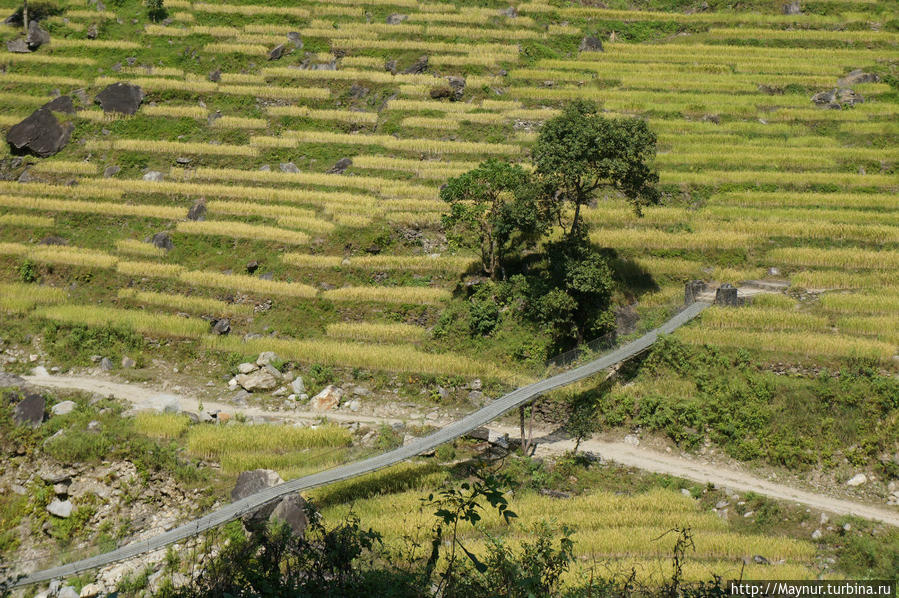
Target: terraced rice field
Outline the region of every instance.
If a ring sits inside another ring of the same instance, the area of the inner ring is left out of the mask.
[[[568,574],[570,581],[589,575],[591,568],[598,575],[627,577],[633,568],[638,582],[651,584],[662,583],[673,575],[670,559],[676,538],[672,528],[689,526],[695,538],[695,550],[688,551],[683,570],[685,581],[709,580],[714,572],[727,579],[739,577],[741,570],[746,578],[762,575],[769,579],[814,579],[814,545],[810,542],[783,537],[766,536],[734,531],[729,523],[713,513],[700,509],[694,499],[671,489],[658,489],[626,496],[597,491],[562,500],[530,492],[516,493],[509,506],[520,516],[507,526],[495,513],[485,511],[482,530],[510,541],[530,538],[535,527],[550,514],[556,523],[570,525],[575,546],[576,564]],[[312,492],[313,500],[323,508],[323,513],[329,520],[340,520],[351,511],[383,534],[389,546],[400,550],[408,539],[428,545],[434,510],[421,506],[421,493],[439,485],[446,475],[431,464],[407,464],[352,482],[347,482]],[[485,538],[466,525],[460,529],[468,549],[484,547]],[[761,565],[752,562],[752,555],[765,553],[773,564]],[[345,498],[349,493],[355,498],[351,506]]]
[[[637,299],[646,310],[676,307],[684,280],[696,278],[726,282],[765,276],[772,267],[795,288],[827,291],[819,301],[778,303],[736,311],[714,311],[680,335],[689,342],[722,344],[811,361],[863,356],[889,366],[899,341],[899,311],[887,299],[899,286],[899,139],[896,79],[899,13],[895,2],[809,2],[803,14],[757,11],[654,12],[536,2],[512,4],[378,0],[208,3],[168,0],[169,24],[147,24],[141,7],[89,9],[74,0],[45,23],[53,42],[32,54],[1,54],[0,101],[3,132],[57,93],[87,95],[74,116],[73,142],[51,159],[27,158],[29,182],[0,181],[0,312],[91,326],[112,322],[152,336],[194,339],[201,346],[248,352],[273,348],[303,362],[448,375],[476,375],[481,369],[506,382],[517,380],[523,367],[509,355],[487,365],[431,334],[463,273],[470,271],[475,256],[453,250],[440,236],[439,185],[491,156],[525,163],[540,125],[572,98],[594,99],[608,116],[644,117],[659,136],[658,165],[666,201],[637,218],[612,193],[587,212],[594,240],[649,272],[658,289]],[[88,100],[116,80],[139,84],[147,94],[141,109],[132,117],[108,117]],[[850,85],[865,102],[838,110],[815,106],[809,99],[855,68],[879,74],[881,80]],[[38,265],[48,288],[9,287],[26,261]],[[210,337],[202,317],[231,317],[233,333],[227,340]],[[442,97],[452,75],[467,80],[461,101]],[[158,250],[144,239],[167,230],[175,248]],[[604,52],[577,50],[587,33],[604,39]],[[207,210],[204,222],[187,220],[188,209],[202,199]],[[353,161],[344,173],[326,172],[342,157]],[[37,245],[50,234],[65,238],[69,245]],[[268,51],[283,42],[286,55],[268,62]],[[162,173],[163,181],[142,180],[147,170]],[[303,38],[302,49],[287,40],[291,31]],[[239,337],[274,332],[244,345]],[[92,23],[100,30],[97,40],[84,35]],[[385,21],[394,12],[406,16],[393,26]],[[424,55],[428,66],[405,73]],[[2,10],[11,11],[18,3],[2,0]],[[3,42],[17,33],[5,27]]]

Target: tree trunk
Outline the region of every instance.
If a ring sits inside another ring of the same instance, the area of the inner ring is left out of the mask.
[[[26,36],[28,32],[28,0],[23,0],[23,23]]]

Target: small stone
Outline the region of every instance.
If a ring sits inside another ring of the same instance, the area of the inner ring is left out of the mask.
[[[355,400],[350,401],[348,405],[349,409],[354,412],[358,412],[361,407],[361,402],[357,399],[353,399]]]
[[[144,241],[150,243],[159,249],[169,251],[173,249],[174,245],[170,234],[166,231],[161,231],[146,239]]]
[[[343,174],[344,171],[352,165],[352,159],[348,157],[344,157],[337,161],[327,172],[331,174]]]
[[[136,362],[128,356],[124,356],[122,359],[121,365],[123,369],[128,369],[136,367]]]
[[[748,511],[743,514],[744,518],[749,518],[753,516],[754,515],[754,511]]]
[[[191,158],[182,156],[178,156],[175,160],[177,164],[182,165],[188,165],[192,162]]]
[[[67,518],[71,515],[73,508],[72,502],[68,500],[62,501],[58,499],[54,499],[51,503],[47,505],[46,510],[51,514],[57,517],[63,518]]]
[[[105,178],[109,178],[113,176],[121,171],[121,167],[114,165],[110,165],[104,169],[103,176]]]
[[[109,371],[113,369],[113,365],[110,359],[104,356],[100,361],[100,368],[105,371]]]
[[[812,540],[819,540],[823,537],[823,532],[819,529],[815,529],[811,535]]]
[[[721,500],[716,503],[715,508],[717,509],[721,509],[725,508],[729,506],[729,502],[725,500]]]
[[[215,70],[209,73],[208,78],[211,82],[220,82],[222,73],[221,69],[215,69]]]
[[[390,15],[386,19],[386,23],[390,25],[396,25],[401,23],[405,21],[409,18],[408,15],[395,13]]]
[[[245,362],[238,365],[238,372],[242,374],[249,374],[258,369],[258,366],[254,363]]]
[[[263,366],[270,365],[278,360],[278,356],[273,352],[269,351],[265,351],[260,353],[255,363],[259,366]]]
[[[598,37],[592,36],[584,36],[578,48],[580,52],[604,52],[602,42]]]
[[[275,389],[280,383],[279,377],[274,375],[267,367],[248,374],[240,374],[236,377],[239,385],[249,392],[260,391],[266,391]]]
[[[91,420],[87,425],[87,430],[92,431],[99,431],[102,427],[101,423],[100,422],[96,420]]]
[[[306,390],[302,376],[297,376],[291,383],[291,390],[298,395],[304,394]]]
[[[310,407],[317,410],[332,410],[339,407],[342,396],[342,390],[333,385],[329,385],[310,400]]]
[[[214,320],[210,321],[211,329],[211,333],[218,335],[227,335],[231,331],[230,320],[226,318],[223,318]]]
[[[280,163],[280,170],[285,173],[299,173],[300,171],[296,165],[292,162],[285,163]]]
[[[639,438],[635,435],[629,434],[624,437],[624,443],[634,446],[639,446],[640,442]]]
[[[51,414],[55,416],[58,415],[66,415],[72,412],[77,406],[75,402],[70,400],[66,400],[56,404],[51,409]]]
[[[847,523],[846,523],[842,526],[842,530],[845,532],[849,532],[852,528],[851,529],[851,524]]]
[[[286,46],[285,44],[280,44],[270,50],[268,54],[268,60],[277,60],[281,58],[285,54]]]
[[[294,45],[296,49],[303,49],[303,42],[301,36],[299,32],[288,32],[286,37],[287,37],[288,42]]]
[[[687,489],[686,488],[682,488],[680,491],[683,496],[688,497],[692,497],[691,492]]]
[[[847,485],[853,487],[861,486],[867,482],[867,476],[863,473],[859,473],[854,476],[846,482]]]
[[[164,181],[164,176],[162,172],[156,171],[151,170],[144,174],[142,178],[144,181],[159,182]]]
[[[44,366],[39,366],[32,368],[31,373],[35,376],[41,377],[45,377],[49,376],[49,372],[47,370]]]

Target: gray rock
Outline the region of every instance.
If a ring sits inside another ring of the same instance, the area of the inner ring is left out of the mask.
[[[19,123],[11,127],[7,133],[6,140],[16,152],[23,153],[29,153],[41,157],[48,157],[58,152],[68,143],[73,127],[72,122],[60,123],[52,111],[41,107]]]
[[[259,265],[258,261],[254,260],[252,260],[246,264],[245,268],[248,273],[251,274],[255,273],[258,269]]]
[[[248,374],[258,369],[258,366],[254,363],[245,362],[238,365],[238,372],[241,374]]]
[[[221,69],[215,69],[215,70],[209,73],[208,78],[211,82],[220,82],[222,73]]]
[[[453,97],[453,92],[451,88],[442,86],[430,89],[429,94],[430,98],[435,100],[442,99],[448,99]]]
[[[31,51],[38,49],[42,45],[50,43],[50,34],[40,26],[39,22],[35,20],[30,20],[28,28],[28,32],[25,41]]]
[[[123,356],[121,363],[122,369],[128,369],[136,367],[136,362],[128,356]]]
[[[102,428],[102,424],[98,421],[97,420],[93,420],[87,424],[87,430],[90,431],[98,431]]]
[[[724,283],[716,290],[715,303],[717,305],[732,306],[736,306],[739,304],[738,291],[734,286],[728,283]]]
[[[31,373],[33,376],[44,377],[50,376],[48,370],[43,366],[38,366],[31,369]]]
[[[161,182],[164,180],[164,176],[162,172],[152,170],[145,173],[142,178],[144,181]]]
[[[726,500],[721,500],[716,503],[715,506],[716,509],[721,509],[725,508],[729,506],[729,502]]]
[[[40,426],[43,421],[46,402],[45,398],[41,395],[37,394],[28,394],[14,407],[13,420],[20,425],[27,425],[35,428]]]
[[[82,587],[79,598],[94,598],[99,595],[103,593],[103,587],[97,583],[89,583]]]
[[[77,406],[75,402],[70,400],[66,400],[56,404],[51,409],[51,414],[55,416],[58,415],[66,415],[72,412]]]
[[[47,505],[46,510],[51,514],[57,517],[63,518],[67,518],[71,515],[73,508],[72,502],[68,500],[62,501],[58,499],[54,499],[51,503]]]
[[[106,113],[114,112],[128,115],[132,115],[136,113],[144,97],[144,93],[140,87],[123,82],[118,82],[108,86],[97,95],[95,100]]]
[[[237,501],[252,495],[264,489],[276,486],[281,484],[285,481],[275,471],[267,469],[254,469],[256,470],[245,471],[240,473],[234,487],[231,492],[231,501]]]
[[[188,211],[187,218],[193,221],[205,221],[207,211],[205,199],[201,198],[194,202],[194,203]]]
[[[291,388],[295,394],[300,395],[305,393],[305,387],[303,379],[301,376],[297,376],[291,383]]]
[[[449,86],[453,93],[453,99],[457,101],[461,99],[464,94],[464,90],[466,85],[466,78],[455,76],[448,76],[447,79]]]
[[[65,95],[61,95],[42,106],[42,108],[55,112],[65,113],[63,114],[73,115],[77,112],[71,96]]]
[[[502,16],[513,18],[517,17],[518,13],[516,7],[510,5],[508,8],[500,10],[499,13]]]
[[[784,5],[782,9],[783,14],[788,15],[797,15],[802,13],[801,6],[799,0],[792,0],[792,1]]]
[[[371,396],[372,392],[365,387],[356,385],[353,389],[353,393],[355,396],[366,397]]]
[[[80,598],[79,592],[75,590],[75,588],[68,585],[61,588],[56,595],[56,598]]]
[[[308,524],[306,512],[306,501],[298,494],[294,494],[280,500],[269,517],[269,522],[279,522],[288,525],[294,534],[298,536],[302,536]]]
[[[116,62],[118,63],[115,63],[110,67],[113,72],[121,72],[122,66],[121,62]]]
[[[393,59],[385,62],[384,70],[393,74],[397,74],[397,60]]]
[[[182,156],[180,156],[175,159],[176,164],[181,165],[183,166],[188,165],[192,162],[192,159],[188,157]]]
[[[271,169],[270,165],[262,165],[264,166],[260,166],[258,170],[264,172],[269,172],[272,170]]]
[[[867,482],[867,476],[863,473],[858,473],[846,482],[847,485],[853,487],[861,486]]]
[[[688,489],[684,488],[681,489],[681,494],[686,497],[692,497],[691,493]]]
[[[24,38],[17,38],[7,41],[7,50],[12,53],[30,53],[31,50],[26,42]]]
[[[422,56],[414,63],[409,67],[403,71],[403,74],[420,74],[426,71],[428,67],[428,56]]]
[[[113,176],[121,171],[120,167],[116,165],[110,165],[104,169],[103,176],[105,178],[109,178]]]
[[[231,331],[230,320],[226,318],[222,318],[210,321],[211,329],[211,333],[218,335],[227,335]]]
[[[816,105],[832,109],[839,109],[845,106],[851,106],[865,102],[864,98],[853,90],[848,88],[843,88],[839,89],[835,89],[819,92],[813,95],[811,101]]]
[[[292,44],[298,50],[303,48],[303,42],[301,37],[298,32],[288,32],[286,37],[287,37],[288,42]]]
[[[181,408],[177,397],[178,396],[166,393],[163,393],[150,397],[149,402],[156,410],[162,413],[172,413],[176,414],[181,412]]]
[[[343,394],[341,389],[333,385],[329,385],[311,399],[309,405],[312,409],[321,410],[332,410],[338,408]]]
[[[861,69],[855,69],[846,75],[838,79],[838,87],[847,87],[858,84],[878,82],[880,79],[878,75],[866,72]]]
[[[327,172],[333,174],[343,174],[344,171],[352,165],[352,159],[348,157],[345,157],[338,160]]]
[[[640,442],[639,438],[635,435],[629,434],[624,437],[624,442],[632,446],[639,446]]]
[[[350,401],[348,405],[347,405],[349,409],[353,412],[358,412],[361,407],[361,401],[357,399],[353,399],[355,400]]]
[[[146,241],[158,248],[169,252],[174,246],[170,234],[166,231],[162,231],[155,234]]]
[[[588,35],[582,38],[579,47],[579,52],[603,52],[603,45],[601,40],[595,36]]]
[[[52,469],[48,470],[41,470],[38,474],[41,480],[49,484],[59,484],[64,483],[69,484],[71,481],[71,475],[67,471],[56,469]]]
[[[286,44],[280,44],[270,50],[268,54],[268,60],[277,60],[281,58],[285,54]]]
[[[105,371],[109,371],[113,369],[113,365],[110,359],[104,356],[100,361],[100,368]]]
[[[91,24],[88,28],[86,34],[87,38],[92,40],[97,38],[99,34],[98,27],[96,24]]]
[[[279,167],[280,167],[281,172],[290,173],[299,173],[300,171],[296,165],[292,162],[285,163],[280,163]]]
[[[261,369],[249,374],[238,374],[236,377],[237,383],[243,388],[249,392],[273,390],[278,387],[280,383],[280,379],[267,369]]]
[[[408,15],[395,13],[390,15],[386,19],[386,23],[390,25],[396,25],[401,23],[405,21],[409,18]]]
[[[811,535],[812,540],[818,540],[822,538],[823,534],[823,532],[819,529],[815,529]]]
[[[770,563],[768,559],[763,556],[759,555],[755,555],[752,557],[752,561],[756,564],[765,565],[769,565]]]
[[[217,111],[210,113],[207,118],[207,125],[212,126],[214,122],[221,118],[222,116],[221,111]]]
[[[0,388],[7,387],[23,388],[26,384],[26,381],[19,376],[0,371]]]
[[[256,365],[262,366],[270,365],[279,359],[276,353],[269,351],[265,351],[260,353],[256,361]]]
[[[485,427],[479,427],[465,434],[465,437],[469,439],[481,442],[485,442],[489,441],[490,435],[489,430]]]

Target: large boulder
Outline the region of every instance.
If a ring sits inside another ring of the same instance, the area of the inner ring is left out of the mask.
[[[231,497],[232,501],[237,501],[252,495],[264,489],[282,484],[284,481],[277,472],[267,469],[254,469],[256,470],[245,471],[240,473],[235,485],[231,492]]]
[[[54,112],[58,112],[73,115],[77,112],[71,96],[65,95],[60,95],[41,107]]]
[[[48,32],[42,28],[36,20],[30,20],[28,30],[25,41],[31,51],[36,50],[41,46],[50,42],[50,36]]]
[[[213,334],[220,335],[227,335],[231,330],[230,320],[227,318],[221,318],[210,321],[210,329]]]
[[[206,216],[207,211],[205,199],[200,198],[194,203],[189,210],[187,216],[188,220],[197,221],[204,221]]]
[[[13,418],[16,423],[20,425],[27,425],[35,428],[40,426],[43,421],[46,404],[46,400],[42,395],[36,394],[27,394],[14,408]]]
[[[9,52],[14,53],[28,53],[32,52],[24,38],[16,38],[11,40],[7,41],[6,45]]]
[[[847,87],[858,84],[878,82],[880,79],[877,74],[865,72],[861,69],[856,69],[837,80],[837,82],[839,87]]]
[[[602,42],[597,36],[587,36],[583,37],[579,47],[579,52],[600,52],[604,51]]]
[[[0,371],[0,388],[10,387],[21,388],[26,385],[26,381],[18,375],[12,374],[6,372]]]
[[[55,499],[47,505],[46,510],[53,515],[60,518],[68,518],[71,514],[73,510],[73,504],[68,500],[62,501],[58,499]]]
[[[329,385],[311,399],[309,405],[312,409],[321,410],[333,410],[339,407],[343,394],[341,389],[333,385]]]
[[[171,236],[167,231],[162,231],[157,233],[145,240],[146,242],[150,243],[156,247],[163,250],[168,251],[172,250],[174,246]]]
[[[345,157],[338,160],[327,172],[333,174],[343,174],[344,171],[352,165],[352,159],[348,157]]]
[[[113,112],[128,115],[132,115],[136,113],[144,97],[144,91],[138,86],[123,82],[118,82],[108,86],[96,96],[95,102],[99,104],[105,113],[109,113]]]
[[[34,112],[24,120],[10,128],[5,138],[15,152],[22,153],[28,153],[41,157],[47,157],[56,154],[68,143],[73,127],[71,122],[61,123],[51,111],[42,107]]]
[[[268,54],[268,60],[277,60],[281,58],[285,54],[286,48],[286,44],[279,44],[270,50]]]
[[[839,109],[848,106],[853,106],[864,102],[864,98],[853,90],[849,88],[834,88],[834,89],[818,92],[811,97],[811,101],[816,105],[832,109]]]
[[[244,524],[252,531],[260,529],[268,522],[278,521],[289,525],[295,534],[302,535],[308,522],[305,511],[305,502],[301,496],[294,494],[266,504],[243,518]],[[275,471],[266,469],[258,469],[241,472],[231,494],[232,501],[237,501],[253,495],[265,489],[282,484],[283,480]]]
[[[238,374],[236,377],[237,384],[249,392],[263,391],[272,390],[279,386],[281,381],[280,378],[273,373],[273,368],[265,367],[248,374]]]

